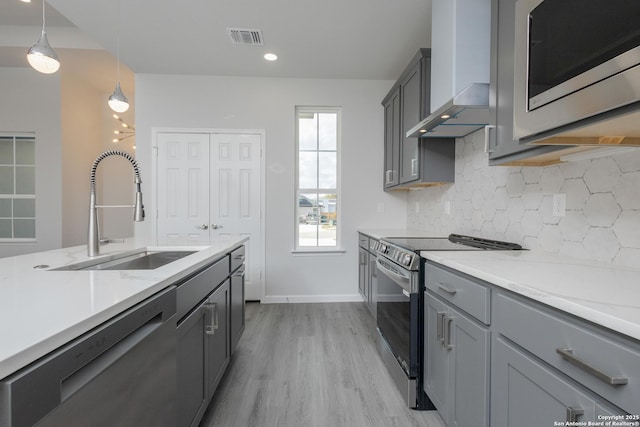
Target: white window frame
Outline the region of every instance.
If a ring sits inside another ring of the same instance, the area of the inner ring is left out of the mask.
[[[342,130],[341,125],[342,107],[317,106],[295,106],[295,162],[294,217],[294,248],[292,252],[297,253],[330,253],[345,252],[341,245],[341,232],[342,228],[341,209],[342,202],[341,197],[341,138]],[[335,113],[337,117],[336,129],[337,133],[336,146],[336,188],[329,189],[315,188],[316,189],[305,188],[301,189],[299,186],[300,175],[299,174],[299,155],[300,151],[299,144],[299,115],[302,113]],[[336,229],[336,246],[299,246],[299,194],[307,192],[315,192],[318,194],[329,193],[336,194],[336,216],[337,220]]]
[[[15,177],[16,169],[16,139],[33,139],[35,144],[37,144],[35,133],[12,133],[0,132],[0,136],[4,138],[12,138],[14,147],[13,151],[14,155],[13,159],[14,177],[14,194],[0,194],[0,199],[32,199],[37,204],[36,196],[36,192],[34,189],[34,194],[15,194],[16,176]],[[33,219],[35,222],[35,238],[17,238],[13,237],[9,238],[0,238],[0,244],[27,243],[33,243],[37,242],[37,217],[35,216],[32,218],[23,218],[26,219]],[[34,169],[37,174],[37,165],[34,161]],[[2,217],[5,218],[16,219],[12,213],[11,217]],[[5,164],[4,166],[9,166],[9,164]],[[37,206],[36,207],[36,216],[37,214]]]

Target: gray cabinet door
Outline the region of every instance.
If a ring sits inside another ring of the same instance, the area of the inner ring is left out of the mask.
[[[452,384],[450,398],[451,403],[449,417],[449,425],[459,427],[487,427],[489,423],[489,364],[490,334],[487,328],[482,327],[471,321],[459,312],[451,309],[443,327],[450,327],[450,339],[453,347],[451,351],[450,383]]]
[[[209,372],[205,375],[208,379],[208,385],[207,394],[210,399],[212,397],[225,371],[230,359],[229,320],[229,307],[230,297],[229,282],[228,278],[224,283],[217,288],[206,301],[205,305],[208,317],[205,332],[208,338],[207,344],[208,348],[208,366]]]
[[[369,253],[365,249],[361,248],[359,250],[359,291],[367,303],[369,299],[369,260]]]
[[[374,253],[369,253],[369,292],[368,303],[370,311],[375,319],[377,319],[377,306],[378,284],[378,275],[377,268],[376,264],[377,258]]]
[[[400,84],[401,115],[400,172],[400,183],[403,184],[419,179],[419,171],[418,138],[410,138],[406,137],[406,131],[417,124],[421,119],[422,85],[422,61],[419,61],[406,77]]]
[[[392,187],[399,184],[400,152],[400,91],[397,89],[383,102],[385,123],[384,148],[384,188]]]
[[[436,407],[442,418],[447,420],[449,411],[448,404],[448,399],[450,382],[449,380],[450,350],[444,344],[444,333],[443,329],[444,325],[445,317],[448,313],[448,308],[441,302],[425,292],[425,326],[424,331],[425,335],[424,342],[425,347],[424,356],[424,390]]]
[[[513,139],[513,110],[514,80],[513,75],[514,69],[515,9],[516,0],[492,0],[491,68],[491,85],[490,98],[492,119],[495,126],[490,139],[489,154],[490,164],[501,164],[527,157],[557,150],[559,147],[547,146],[533,147],[519,142]]]
[[[552,426],[554,422],[594,420],[596,401],[580,388],[526,354],[502,337],[495,339],[494,345],[492,371],[492,427],[527,427]]]
[[[230,289],[231,296],[230,313],[230,347],[232,355],[244,330],[245,326],[245,266],[241,265],[231,276]]]
[[[177,426],[196,426],[203,414],[208,402],[206,390],[207,354],[208,350],[205,333],[206,313],[205,303],[202,303],[186,318],[177,326]]]

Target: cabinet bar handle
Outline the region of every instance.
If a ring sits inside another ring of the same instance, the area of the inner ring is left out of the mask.
[[[443,334],[444,326],[443,328],[444,322],[444,317],[446,316],[446,312],[437,312],[437,340],[442,343],[444,343],[444,332]]]
[[[490,149],[490,136],[491,130],[496,128],[496,126],[492,125],[486,125],[484,129],[484,152],[487,153],[491,153],[493,150]]]
[[[445,322],[447,322],[443,325],[444,333],[444,344],[447,350],[451,350],[454,346],[451,343],[451,325],[453,321],[453,317],[445,317]]]
[[[624,385],[628,383],[628,378],[624,377],[614,377],[607,374],[601,370],[590,365],[583,360],[575,356],[572,349],[564,348],[556,348],[556,353],[560,355],[565,360],[608,384],[613,386]]]
[[[214,335],[216,330],[218,329],[218,316],[217,303],[207,303],[203,306],[208,309],[210,320],[205,326],[205,333],[209,335]]]
[[[584,415],[584,410],[580,408],[568,407],[566,409],[566,421],[569,422],[575,422],[577,421],[577,417],[580,416]]]
[[[457,292],[457,290],[452,288],[448,287],[441,283],[437,283],[438,288],[443,291],[451,295],[455,295]]]

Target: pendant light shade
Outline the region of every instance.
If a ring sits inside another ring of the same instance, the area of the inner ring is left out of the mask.
[[[120,113],[128,111],[129,105],[128,100],[122,91],[120,86],[120,82],[118,81],[115,89],[111,96],[109,97],[108,102],[109,107],[114,111]]]
[[[45,28],[45,1],[43,0],[43,24],[41,36],[35,45],[34,45],[28,50],[27,59],[30,65],[36,70],[42,73],[49,74],[55,73],[59,69],[60,65],[58,57],[49,44]]]
[[[115,112],[121,113],[126,112],[129,108],[129,103],[127,98],[122,91],[120,86],[119,75],[119,19],[120,13],[119,0],[118,0],[117,5],[117,30],[116,34],[117,48],[117,73],[116,86],[113,93],[111,95],[108,100],[108,104],[111,109]]]

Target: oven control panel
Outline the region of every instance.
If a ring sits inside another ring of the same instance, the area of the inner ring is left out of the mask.
[[[384,241],[379,241],[376,250],[377,254],[385,257],[391,260],[408,270],[418,270],[419,268],[420,257],[415,253],[404,248],[402,248]]]

